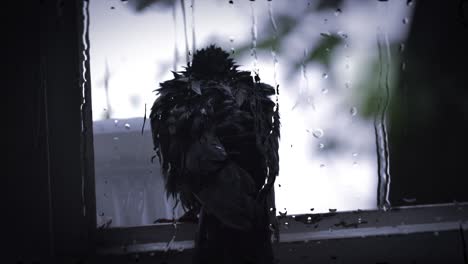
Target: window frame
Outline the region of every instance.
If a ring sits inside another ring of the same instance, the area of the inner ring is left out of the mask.
[[[96,225],[96,201],[94,168],[93,129],[92,121],[91,94],[89,52],[82,40],[78,37],[78,49],[79,59],[80,86],[84,96],[80,100],[85,100],[80,111],[81,132],[80,143],[81,149],[80,162],[82,181],[82,196],[85,207],[85,221],[88,234],[87,238],[91,249],[96,255],[117,255],[185,249],[192,249],[194,233],[197,224],[180,223],[176,225],[166,224],[157,224],[145,226],[125,227],[116,227],[100,229]],[[280,243],[290,243],[317,240],[340,239],[366,236],[375,236],[456,230],[468,230],[468,202],[463,203],[437,204],[425,205],[392,207],[390,211],[374,210],[329,213],[325,214],[310,214],[310,216],[323,218],[317,227],[295,221],[298,216],[287,216],[280,219]],[[76,13],[77,29],[78,36],[82,36],[84,31],[89,25],[89,14],[86,21],[83,13],[85,2],[77,0],[73,2]],[[351,227],[335,226],[343,221],[347,221],[361,217],[368,223]],[[89,48],[89,40],[87,32],[84,37]],[[446,219],[438,219],[441,214]],[[288,228],[285,228],[285,222],[289,223]],[[168,243],[176,235],[172,243]],[[83,72],[83,67],[88,70]],[[48,13],[52,13],[49,8]],[[88,59],[83,61],[83,57]],[[52,186],[56,188],[61,186]]]
[[[294,219],[308,215],[287,216],[279,219],[280,235],[279,246],[291,243],[342,239],[363,238],[379,236],[404,235],[420,233],[426,233],[468,230],[468,202],[456,203],[393,207],[390,211],[376,210],[365,211],[361,210],[320,214],[308,214],[314,219],[321,219],[320,221],[309,224]],[[119,255],[160,252],[190,250],[194,247],[193,239],[197,224],[178,223],[176,227],[170,224],[161,224],[132,227],[120,227],[97,230],[97,254],[102,256],[109,255]],[[357,223],[359,218],[362,218],[361,224]],[[173,237],[176,233],[175,239],[170,243]],[[285,222],[289,223],[286,228]]]

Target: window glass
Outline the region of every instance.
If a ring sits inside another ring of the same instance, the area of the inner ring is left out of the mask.
[[[273,86],[279,85],[279,103],[281,120],[280,161],[280,172],[275,184],[276,206],[278,213],[299,214],[314,212],[342,211],[373,209],[387,205],[390,182],[386,117],[390,98],[399,73],[403,66],[400,58],[412,19],[413,3],[409,1],[232,1],[217,0],[196,1],[90,1],[90,54],[94,132],[96,194],[98,226],[116,227],[153,224],[157,220],[181,216],[181,208],[173,210],[174,202],[166,198],[157,158],[152,162],[154,155],[148,116],[159,83],[172,78],[171,70],[181,71],[194,50],[215,44],[230,52],[242,70],[258,72],[262,81]]]

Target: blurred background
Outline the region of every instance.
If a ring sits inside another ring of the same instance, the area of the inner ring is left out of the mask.
[[[386,209],[392,205],[410,205],[448,202],[467,199],[458,178],[465,168],[457,151],[466,149],[466,131],[462,127],[468,116],[467,96],[462,83],[455,75],[460,68],[455,63],[442,79],[438,74],[442,71],[429,60],[438,58],[432,51],[439,50],[444,29],[431,34],[426,21],[438,7],[430,6],[420,14],[420,24],[415,24],[417,3],[408,0],[382,1],[319,0],[311,1],[238,1],[216,0],[194,1],[146,0],[110,1],[90,1],[90,59],[94,129],[95,171],[98,226],[105,227],[146,225],[155,223],[159,219],[177,217],[183,213],[179,207],[173,210],[174,202],[166,198],[157,158],[152,162],[154,154],[148,117],[159,83],[172,78],[171,70],[182,70],[195,50],[215,43],[230,53],[242,70],[258,72],[262,82],[279,86],[279,103],[281,120],[280,173],[275,185],[277,213],[297,214],[339,211]],[[450,96],[442,103],[439,93],[442,86]],[[446,52],[458,52],[465,37],[459,44]],[[430,149],[432,142],[441,137],[443,142]],[[441,112],[449,104],[452,112]],[[427,75],[427,67],[431,67],[431,76]],[[437,187],[441,192],[429,191]],[[453,58],[445,54],[440,58]]]

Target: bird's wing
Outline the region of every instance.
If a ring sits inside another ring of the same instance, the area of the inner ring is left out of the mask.
[[[251,131],[252,116],[247,112],[241,111],[229,87],[220,83],[203,84],[195,91],[189,89],[190,83],[179,77],[173,80],[161,84],[160,96],[153,105],[151,116],[151,124],[153,132],[153,141],[159,153],[162,170],[166,180],[166,190],[170,195],[178,196],[184,206],[190,208],[199,203],[210,213],[216,216],[224,224],[229,227],[243,230],[251,228],[254,222],[256,212],[255,197],[257,191],[252,176],[231,158],[220,137],[228,134],[236,136]],[[220,131],[230,131],[227,134]]]

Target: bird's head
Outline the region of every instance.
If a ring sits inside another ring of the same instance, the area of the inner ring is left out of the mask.
[[[225,79],[235,73],[237,67],[234,63],[233,59],[230,58],[228,53],[222,49],[214,45],[210,45],[209,47],[199,50],[195,53],[193,57],[192,64],[187,67],[187,72],[194,77],[198,79],[209,80],[221,79]]]

